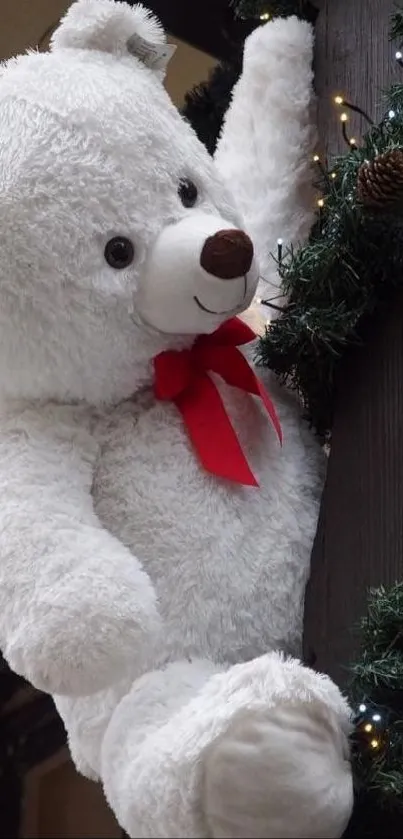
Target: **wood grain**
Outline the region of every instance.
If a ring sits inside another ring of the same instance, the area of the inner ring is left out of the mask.
[[[396,6],[395,0],[315,0],[315,4],[320,10],[316,26],[316,51],[315,64],[318,101],[318,115],[321,147],[329,156],[345,151],[346,146],[342,138],[338,117],[340,112],[334,105],[334,96],[339,94],[363,109],[375,120],[380,118],[384,109],[383,91],[393,82],[403,80],[403,73],[395,59],[395,49],[389,42],[389,19]],[[349,126],[350,135],[359,139],[366,126],[362,118],[353,114]]]
[[[365,609],[366,595],[369,587],[392,583],[403,578],[403,293],[393,306],[369,326],[366,346],[349,355],[340,373],[338,403],[327,479],[317,537],[312,559],[312,573],[307,592],[305,642],[307,655],[315,654],[317,666],[343,682],[346,676],[344,667],[353,655],[357,639],[351,631]]]
[[[392,583],[403,575],[403,292],[401,297],[368,327],[366,347],[349,354],[340,372],[336,415],[328,473],[317,536],[312,559],[312,573],[306,596],[305,657],[343,684],[347,676],[345,666],[354,654],[357,638],[352,629],[365,609],[367,591],[370,586]],[[339,132],[330,100],[331,95],[340,91],[378,117],[382,89],[398,78],[403,82],[403,71],[397,73],[393,47],[388,41],[389,16],[394,7],[393,0],[327,0],[323,4],[317,28],[317,85],[319,97],[319,125],[323,148],[335,151],[342,149]]]

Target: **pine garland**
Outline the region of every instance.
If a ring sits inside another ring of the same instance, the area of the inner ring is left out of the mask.
[[[353,770],[355,786],[355,806],[352,820],[346,835],[353,837],[397,837],[402,835],[403,813],[403,583],[399,583],[388,589],[381,587],[370,592],[367,614],[360,624],[361,642],[361,654],[351,667],[350,700],[357,710],[356,726],[353,738]]]
[[[319,434],[323,436],[332,428],[337,374],[341,358],[349,348],[363,341],[365,322],[402,284],[403,244],[403,227],[399,210],[403,207],[403,186],[400,193],[396,194],[401,173],[396,170],[394,203],[390,206],[389,195],[385,195],[385,206],[363,206],[357,186],[362,168],[381,160],[381,155],[400,157],[396,152],[403,149],[403,84],[394,84],[385,96],[385,115],[379,125],[372,125],[364,137],[362,145],[335,159],[330,171],[319,162],[318,173],[323,202],[306,246],[289,253],[280,267],[282,283],[289,302],[279,319],[270,325],[260,343],[259,360],[274,370],[282,382],[299,391],[307,416]],[[391,20],[391,39],[403,42],[403,12],[397,12]]]
[[[266,19],[279,16],[283,16],[296,15],[307,20],[313,21],[316,16],[317,11],[308,0],[271,0],[240,0],[231,0],[231,4],[235,12],[239,17],[246,18]]]
[[[225,114],[229,107],[232,91],[240,75],[242,66],[242,53],[230,64],[219,64],[212,71],[207,81],[202,83],[186,94],[182,114],[191,124],[199,139],[206,147],[210,154],[214,154],[218,138],[220,134]]]

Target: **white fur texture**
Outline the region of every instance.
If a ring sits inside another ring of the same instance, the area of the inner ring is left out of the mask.
[[[120,57],[129,55],[127,45],[131,36],[138,35],[150,44],[162,44],[166,42],[165,32],[157,19],[141,4],[130,6],[123,2],[115,1],[115,8],[111,10],[110,0],[81,0],[81,3],[73,3],[67,12],[63,20],[63,24],[54,33],[51,40],[51,48],[55,50],[68,48],[101,51],[115,54]]]
[[[228,839],[247,836],[265,839],[272,837],[338,837],[344,832],[352,802],[352,788],[347,739],[349,732],[348,709],[331,681],[302,668],[296,661],[285,661],[275,653],[212,675],[204,662],[178,663],[140,679],[122,701],[111,720],[104,739],[101,760],[106,793],[119,815],[123,827],[134,837],[217,837]]]
[[[302,235],[311,215],[296,198],[309,170],[311,29],[291,18],[259,29],[246,46],[244,75],[236,88],[215,164],[169,100],[157,75],[123,48],[134,34],[159,38],[158,24],[142,9],[129,9],[109,0],[78,0],[62,23],[49,54],[28,54],[4,65],[0,83],[0,644],[12,668],[52,694],[65,722],[74,759],[82,772],[100,780],[119,820],[131,837],[339,836],[351,810],[351,788],[346,741],[349,711],[333,683],[272,651],[300,653],[304,594],[324,472],[323,455],[300,419],[298,403],[266,375],[285,432],[282,450],[258,403],[220,383],[222,395],[260,485],[259,491],[226,483],[202,472],[174,405],[156,402],[152,388],[152,359],[161,349],[189,347],[197,333],[213,331],[228,315],[247,307],[261,270],[256,260],[245,277],[224,282],[201,267],[200,258],[206,235],[245,224],[263,264],[280,228],[292,237]],[[132,240],[135,260],[122,270],[112,269],[103,256],[107,242],[118,235]],[[193,180],[199,192],[195,208],[183,207],[177,191],[184,178]],[[210,315],[195,304],[195,294],[203,295],[203,304],[219,313]]]
[[[312,65],[313,31],[309,24],[292,17],[285,21],[279,18],[266,26],[258,27],[246,41],[243,72],[235,88],[232,105],[226,115],[224,129],[215,154],[215,162],[226,182],[231,186],[252,238],[260,264],[261,281],[259,287],[259,296],[272,299],[278,306],[282,302],[279,279],[273,255],[277,257],[277,240],[282,239],[285,252],[291,245],[296,246],[306,238],[313,220],[313,198],[311,161],[316,139],[316,132],[313,120]],[[264,307],[263,312],[266,320],[275,318],[275,311]]]

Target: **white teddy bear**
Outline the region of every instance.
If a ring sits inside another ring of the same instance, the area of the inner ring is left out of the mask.
[[[73,756],[80,771],[102,782],[110,805],[130,837],[339,837],[351,813],[352,789],[348,743],[349,709],[335,684],[287,655],[300,655],[303,598],[323,476],[322,453],[300,421],[298,403],[266,376],[271,396],[260,385],[241,347],[253,335],[236,317],[252,303],[260,274],[275,283],[268,253],[279,234],[296,241],[311,223],[303,200],[312,140],[310,116],[312,36],[309,26],[292,17],[257,29],[246,44],[244,65],[214,162],[170,102],[162,83],[170,50],[160,24],[142,7],[102,0],[77,0],[62,21],[48,54],[30,53],[4,64],[0,75],[0,644],[9,665],[39,688],[52,693],[66,726]]]

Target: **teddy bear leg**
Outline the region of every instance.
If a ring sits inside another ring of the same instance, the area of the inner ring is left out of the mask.
[[[113,714],[122,699],[131,689],[133,682],[133,678],[129,678],[118,682],[114,687],[83,697],[70,697],[57,695],[53,697],[57,710],[63,721],[67,735],[69,749],[76,768],[81,774],[93,781],[100,781],[101,748],[104,735]]]
[[[194,694],[200,689],[202,685],[217,669],[209,662],[199,662],[197,666],[189,667],[188,663],[174,665],[170,671],[170,679],[164,683],[163,703],[158,706],[159,696],[162,692],[160,682],[165,679],[165,671],[157,671],[135,681],[132,676],[122,680],[113,687],[84,697],[53,696],[55,705],[65,725],[71,756],[78,771],[90,780],[99,781],[101,773],[101,747],[107,729],[114,713],[124,697],[133,689],[133,695],[138,698],[138,707],[135,712],[138,723],[138,737],[142,740],[147,732],[146,726],[149,704],[153,702],[153,722],[162,724]],[[146,720],[144,726],[140,725],[142,719]],[[161,711],[161,716],[156,715],[156,711]],[[185,678],[181,677],[185,670]]]
[[[349,712],[338,690],[331,681],[303,667],[297,662],[272,654],[223,670],[201,661],[175,663],[142,677],[117,707],[108,726],[102,746],[101,773],[106,796],[122,827],[132,837],[187,837],[191,839],[234,839],[238,837],[341,837],[352,811],[352,785],[347,740]]]

